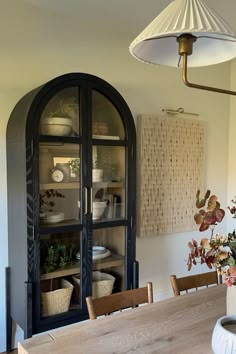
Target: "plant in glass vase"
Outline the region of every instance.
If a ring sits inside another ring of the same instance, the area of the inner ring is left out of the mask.
[[[39,200],[40,214],[40,218],[41,222],[49,223],[58,222],[64,220],[64,213],[55,211],[54,212],[53,207],[55,206],[55,202],[54,199],[57,198],[65,198],[65,196],[61,193],[56,190],[52,189],[50,189],[44,191],[40,193]]]

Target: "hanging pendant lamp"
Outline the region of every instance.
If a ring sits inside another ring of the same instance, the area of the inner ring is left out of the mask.
[[[236,92],[222,89],[190,83],[187,78],[187,68],[205,66],[221,63],[232,59],[236,57],[236,35],[227,23],[201,0],[174,0],[151,22],[131,44],[129,49],[132,55],[137,59],[147,63],[157,64],[177,67],[182,64],[182,77],[185,84],[190,87],[222,93],[236,95]]]

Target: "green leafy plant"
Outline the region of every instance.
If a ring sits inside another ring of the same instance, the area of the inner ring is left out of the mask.
[[[78,175],[80,171],[80,158],[77,158],[70,160],[68,163],[71,169],[71,172]]]
[[[72,264],[75,257],[75,249],[72,244],[68,245],[66,245],[62,242],[60,241],[42,240],[41,245],[40,255],[41,273],[48,273],[67,266]]]

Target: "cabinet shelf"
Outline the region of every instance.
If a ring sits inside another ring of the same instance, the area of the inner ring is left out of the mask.
[[[72,275],[78,273],[80,273],[80,262],[75,262],[75,264],[69,267],[64,268],[53,272],[42,274],[41,273],[40,279],[42,280],[46,280],[67,276]],[[117,255],[113,255],[106,258],[93,263],[92,268],[92,270],[98,270],[111,267],[122,266],[124,263],[124,256]]]
[[[68,182],[64,183],[63,182],[59,183],[44,183],[40,184],[40,190],[44,190],[55,189],[59,190],[60,189],[79,189],[80,187],[80,183],[78,182]],[[118,188],[123,187],[124,183],[122,182],[103,181],[101,182],[94,182],[93,185],[94,188]]]
[[[103,181],[101,182],[93,182],[93,188],[119,188],[124,186],[124,183],[120,181],[113,182],[111,181]]]
[[[44,183],[40,184],[40,190],[59,189],[79,189],[80,185],[80,183],[78,182],[68,182],[62,183],[64,182],[59,183],[59,182],[57,183]]]

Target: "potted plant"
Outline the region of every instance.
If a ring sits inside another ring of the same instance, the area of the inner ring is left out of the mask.
[[[74,158],[76,159],[71,159],[68,163],[70,167],[71,173],[71,177],[74,179],[79,179],[80,173],[80,158]]]
[[[103,170],[102,165],[97,158],[93,161],[92,178],[93,182],[101,182],[103,179]]]
[[[41,244],[40,261],[41,269],[41,273],[48,273],[54,271],[58,269],[64,268],[69,265],[73,264],[74,258],[75,260],[75,255],[76,251],[74,245],[71,244],[67,245],[62,242],[63,241],[53,240],[55,241],[47,240],[42,240]]]

